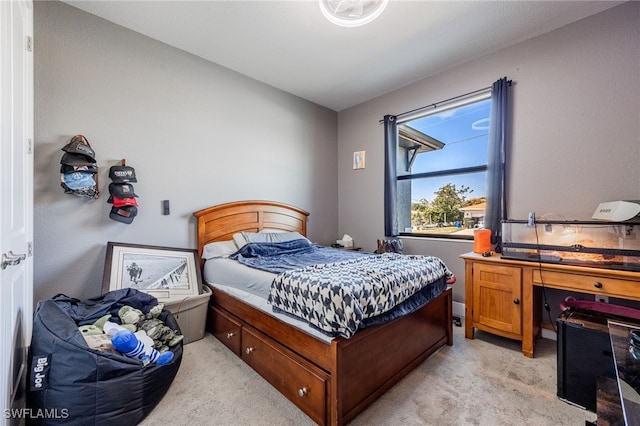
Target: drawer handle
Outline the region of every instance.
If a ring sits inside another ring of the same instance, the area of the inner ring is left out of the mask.
[[[229,339],[230,339],[235,336],[235,333],[233,332],[229,332],[226,334],[226,338]]]
[[[251,354],[254,350],[256,348],[251,347],[247,347],[246,350],[246,354]]]
[[[309,390],[305,387],[302,388],[298,390],[298,395],[301,397],[303,397],[307,395],[308,391]]]
[[[595,282],[594,285],[595,288],[601,289],[603,286],[604,285],[600,282]]]
[[[520,304],[520,300],[517,298],[516,297],[513,301],[513,303],[517,305]]]

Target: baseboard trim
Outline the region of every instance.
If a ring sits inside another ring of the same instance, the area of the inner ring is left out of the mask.
[[[454,316],[463,317],[465,316],[465,304],[460,302],[453,301],[452,306],[453,304],[453,310],[452,308],[453,314]]]
[[[543,338],[554,340],[557,340],[557,334],[552,324],[544,322],[542,323],[541,336]]]
[[[541,332],[541,337],[546,339],[557,340],[557,334],[552,328],[551,324],[544,323]],[[460,302],[453,301],[452,306],[453,315],[459,317],[464,318],[465,314],[465,304]]]

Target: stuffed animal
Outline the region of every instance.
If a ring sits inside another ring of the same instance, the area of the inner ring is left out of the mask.
[[[146,316],[138,309],[126,305],[120,308],[118,312],[118,315],[120,319],[122,324],[135,324]]]
[[[107,314],[103,316],[96,321],[92,324],[101,330],[103,330],[104,326],[105,323],[110,320],[111,316],[110,314]]]
[[[158,304],[150,309],[148,313],[145,317],[145,319],[157,318],[162,312],[164,308],[164,304]]]
[[[98,335],[103,334],[103,330],[99,328],[94,325],[89,324],[87,325],[82,325],[78,327],[80,332],[84,335],[86,336],[91,335]]]
[[[154,318],[141,321],[138,325],[140,330],[144,330],[149,337],[153,340],[153,347],[160,351],[165,351],[176,345],[183,340],[184,336],[166,325],[159,319]]]
[[[122,327],[128,328],[133,332],[141,330],[146,331],[146,335],[152,339],[152,347],[159,351],[163,352],[176,345],[185,337],[177,331],[170,328],[163,321],[158,318],[164,308],[164,304],[158,304],[150,309],[146,315],[141,311],[130,306],[124,306],[119,309],[118,314]],[[116,333],[110,334],[105,327],[105,332],[113,336]],[[111,323],[108,320],[105,325]]]
[[[167,364],[172,361],[174,354],[170,351],[160,353],[152,347],[153,343],[144,331],[133,333],[128,330],[125,329],[118,331],[111,339],[113,347],[125,355],[131,358],[140,360],[145,365],[152,363],[162,365]],[[142,340],[149,339],[146,342]]]

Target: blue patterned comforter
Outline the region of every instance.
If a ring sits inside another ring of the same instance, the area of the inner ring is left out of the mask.
[[[416,310],[446,289],[446,281],[452,274],[440,259],[429,256],[403,255],[393,253],[377,254],[344,261],[314,265],[281,273],[273,280],[268,301],[273,305],[275,311],[286,313],[305,320],[315,327],[329,335],[349,338],[359,329],[389,320]]]
[[[329,263],[366,256],[370,254],[353,251],[338,250],[311,243],[304,238],[285,242],[257,243],[248,243],[229,257],[247,266],[273,273],[278,273],[317,264]]]
[[[248,266],[278,274],[272,284],[268,300],[275,312],[281,312],[305,321],[326,334],[333,336],[351,337],[357,330],[388,321],[416,310],[444,291],[447,286],[446,281],[453,275],[440,259],[432,256],[404,255],[392,253],[372,254],[338,250],[313,244],[306,240],[296,240],[279,243],[249,243],[230,257]]]

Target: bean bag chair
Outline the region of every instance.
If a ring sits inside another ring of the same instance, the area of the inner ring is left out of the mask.
[[[118,310],[127,304],[146,313],[159,302],[154,297],[134,289],[119,289],[83,302],[63,295],[38,302],[34,317],[32,339],[29,351],[29,365],[30,373],[27,405],[30,415],[27,423],[39,425],[63,424],[68,425],[133,425],[139,423],[163,398],[178,371],[181,362],[183,347],[182,342],[171,348],[174,353],[173,360],[164,365],[152,364],[145,365],[139,360],[127,357],[118,353],[90,348],[77,326],[92,324],[107,313],[118,319]],[[171,313],[164,308],[159,317],[170,328],[179,331],[179,325]]]

